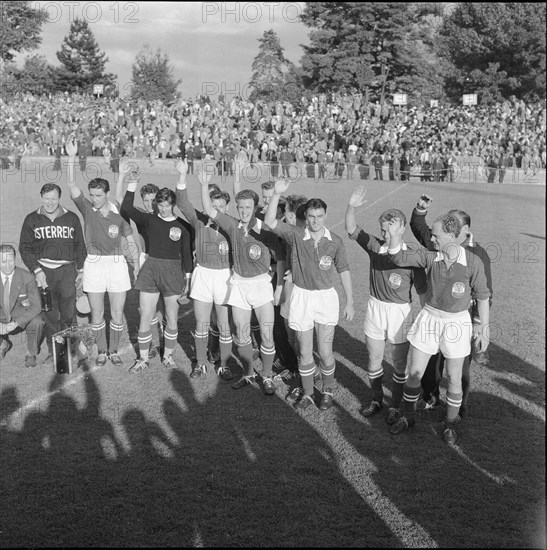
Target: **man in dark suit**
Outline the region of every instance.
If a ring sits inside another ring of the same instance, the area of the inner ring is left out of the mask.
[[[25,360],[25,367],[35,367],[37,363],[36,358],[44,327],[44,321],[41,314],[41,302],[36,281],[34,275],[19,267],[15,267],[16,250],[9,244],[0,244],[0,276],[1,280],[0,299],[0,360],[4,357],[13,345],[8,336],[26,331],[27,353]]]

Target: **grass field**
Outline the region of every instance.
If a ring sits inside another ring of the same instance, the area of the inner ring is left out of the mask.
[[[372,396],[363,368],[367,359],[361,335],[368,292],[368,257],[345,235],[343,220],[348,197],[358,182],[319,183],[304,179],[295,183],[292,192],[323,198],[329,205],[327,225],[345,240],[352,274],[357,314],[352,323],[340,321],[334,345],[337,360],[335,406],[328,411],[309,410],[299,414],[283,400],[288,388],[278,382],[276,397],[265,397],[257,386],[236,392],[212,373],[203,382],[189,379],[193,320],[191,306],[181,308],[177,369],[167,371],[158,363],[138,376],[126,372],[133,361],[138,296],[131,291],[125,308],[128,328],[123,368],[86,366],[70,375],[57,375],[43,368],[24,369],[25,343],[19,339],[0,367],[0,546],[161,546],[524,547],[545,548],[545,187],[365,181],[369,202],[358,211],[358,224],[377,235],[379,213],[392,206],[409,213],[424,191],[434,198],[428,220],[454,206],[471,213],[473,233],[491,255],[494,287],[490,365],[474,369],[470,402],[457,447],[448,447],[439,435],[443,410],[419,415],[416,427],[396,439],[389,434],[382,414],[367,420],[359,415],[360,406]],[[1,241],[17,243],[23,217],[39,204],[39,188],[52,171],[28,177],[1,174]],[[149,173],[143,181],[174,187],[176,175]],[[388,354],[385,361],[386,381],[392,377]],[[197,183],[190,187],[190,197],[197,202]],[[74,208],[66,192],[61,204]],[[216,180],[229,191],[232,182]],[[415,242],[408,229],[407,241]]]

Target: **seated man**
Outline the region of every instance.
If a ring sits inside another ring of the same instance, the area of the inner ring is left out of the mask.
[[[7,335],[16,334],[26,330],[27,350],[25,361],[25,367],[35,367],[37,363],[36,359],[45,324],[41,314],[41,301],[34,275],[19,267],[15,267],[16,252],[13,246],[6,244],[0,244],[0,271],[2,284],[0,302],[0,358],[3,358],[13,345]]]

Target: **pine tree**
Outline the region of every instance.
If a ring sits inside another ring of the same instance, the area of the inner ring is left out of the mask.
[[[114,86],[116,76],[110,73],[105,73],[105,66],[108,59],[105,53],[101,52],[87,21],[77,18],[71,24],[69,35],[64,38],[60,51],[55,54],[63,66],[55,69],[55,77],[57,89],[63,91],[78,91],[91,93],[93,84],[104,84],[105,88]]]
[[[32,8],[30,2],[26,1],[0,1],[0,59],[4,62],[12,61],[16,54],[26,50],[36,49],[41,44],[41,38],[40,34],[42,24],[46,21],[48,16],[46,11]]]
[[[132,99],[142,99],[149,101],[158,99],[167,104],[172,103],[178,96],[177,89],[182,80],[176,80],[174,76],[174,71],[169,59],[168,55],[159,48],[154,50],[146,43],[136,56],[132,69],[131,95]]]
[[[252,62],[252,77],[250,83],[252,90],[250,97],[251,101],[261,100],[272,101],[285,98],[285,88],[291,88],[292,92],[299,79],[294,77],[295,71],[291,63],[284,55],[284,50],[281,46],[279,36],[271,29],[264,32],[263,37],[258,40],[259,44],[259,52]]]

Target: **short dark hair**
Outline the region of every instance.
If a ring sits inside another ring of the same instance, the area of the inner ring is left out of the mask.
[[[389,209],[384,211],[379,218],[379,222],[381,223],[385,221],[392,221],[393,219],[397,219],[401,221],[405,227],[407,222],[405,214],[401,211],[397,209]]]
[[[298,219],[298,209],[304,210],[300,207],[302,207],[308,202],[308,198],[302,195],[298,195],[294,194],[295,195],[290,195],[286,197],[286,211],[294,212]]]
[[[316,209],[324,209],[325,213],[327,210],[327,205],[322,199],[316,198],[312,198],[307,201],[305,205],[304,210],[305,214],[307,214],[309,210]]]
[[[150,194],[157,194],[159,190],[158,186],[155,185],[150,183],[141,187],[140,192],[141,198],[144,198],[145,195]]]
[[[42,196],[47,193],[54,191],[58,192],[59,199],[61,197],[62,193],[61,187],[54,183],[47,183],[42,186],[42,187],[40,191],[40,195]]]
[[[455,238],[459,237],[461,230],[462,226],[460,220],[453,214],[448,213],[438,217],[434,222],[441,222],[442,231],[447,234],[449,233],[453,234]]]
[[[109,183],[106,179],[100,178],[93,178],[88,184],[88,190],[95,189],[99,189],[103,190],[103,192],[107,193],[110,191],[110,187]]]
[[[220,190],[220,187],[216,184],[213,183],[211,184],[212,183],[208,184],[208,189],[210,193],[213,190]]]
[[[259,198],[256,192],[255,192],[251,190],[247,189],[239,192],[235,197],[235,199],[236,203],[242,200],[252,199],[254,202],[255,207],[257,206],[259,202]]]
[[[155,203],[158,204],[167,201],[170,205],[174,205],[176,202],[176,196],[175,192],[171,189],[165,187],[158,191],[155,198]]]
[[[6,254],[13,253],[14,256],[16,256],[16,250],[11,244],[3,243],[1,244],[0,245],[0,254]]]
[[[462,225],[466,225],[471,228],[471,220],[470,215],[465,212],[465,211],[457,209],[453,209],[448,212],[448,214],[453,215],[457,217],[461,220],[462,224]]]
[[[222,199],[226,201],[226,204],[230,204],[229,203],[231,199],[229,193],[228,193],[217,188],[218,189],[212,189],[209,194],[211,200],[222,200]]]

